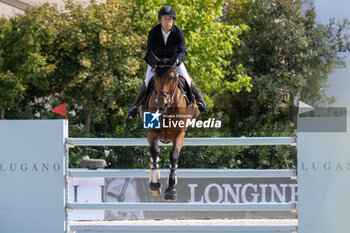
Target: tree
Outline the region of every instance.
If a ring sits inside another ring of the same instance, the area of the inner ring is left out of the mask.
[[[1,46],[0,53],[0,120],[5,119],[5,112],[6,108],[14,104],[15,99],[22,90],[23,89],[19,80],[12,72],[8,70],[6,71],[4,68],[4,60],[3,55],[4,53],[3,46]],[[10,26],[9,21],[8,21],[3,18],[1,19],[0,20],[0,39],[5,37],[6,31],[10,31]]]
[[[5,119],[5,109],[18,105],[21,101],[25,99],[26,103],[35,102],[35,98],[47,95],[49,88],[49,75],[54,71],[55,67],[52,63],[48,62],[50,58],[46,56],[43,50],[52,40],[51,34],[55,29],[50,26],[50,20],[54,17],[48,18],[46,14],[47,9],[45,7],[41,8],[35,8],[27,10],[25,14],[18,14],[10,19],[0,18],[0,88],[1,92],[0,97],[0,119]]]
[[[230,22],[225,22],[221,21],[223,0],[215,1],[211,0],[199,1],[172,0],[164,1],[147,1],[137,0],[142,15],[147,18],[146,22],[155,22],[152,24],[143,24],[143,27],[150,29],[157,23],[157,11],[164,5],[169,5],[175,8],[177,14],[176,25],[183,29],[186,40],[188,54],[185,62],[186,68],[204,94],[209,106],[213,106],[216,101],[217,96],[227,92],[234,93],[250,90],[250,77],[244,73],[244,67],[240,64],[232,64],[235,68],[231,71],[227,69],[231,62],[225,58],[234,53],[234,46],[239,46],[239,41],[238,37],[247,27],[243,24],[233,24]]]
[[[188,51],[187,67],[192,76],[196,79],[198,85],[207,96],[209,103],[216,98],[218,89],[233,92],[237,92],[249,87],[249,78],[244,73],[241,65],[236,75],[231,75],[230,79],[225,80],[225,68],[229,63],[224,59],[228,54],[232,54],[233,45],[238,42],[237,36],[245,26],[238,27],[222,24],[218,16],[221,14],[223,1],[196,1],[192,3],[175,1],[170,1],[165,3],[158,1],[151,2],[145,1],[121,1],[113,0],[106,3],[98,3],[91,1],[89,5],[85,6],[68,2],[62,23],[58,30],[63,32],[58,36],[55,56],[58,68],[54,74],[58,82],[56,87],[60,86],[59,97],[62,101],[72,104],[77,103],[75,109],[78,113],[76,124],[82,121],[85,126],[85,136],[93,135],[116,136],[146,135],[144,131],[136,130],[141,125],[139,122],[131,123],[125,121],[125,111],[132,102],[137,91],[144,78],[146,63],[142,60],[145,54],[148,31],[157,24],[157,12],[164,3],[174,6],[178,13],[176,24],[183,28],[187,39]],[[112,154],[117,155],[119,150],[114,147]],[[123,150],[131,158],[135,158],[134,154],[130,155]],[[85,121],[78,120],[85,115]],[[110,123],[105,125],[104,120]],[[124,127],[130,130],[125,132]]]
[[[135,9],[135,4],[116,0],[105,3],[99,3],[92,1],[86,6],[68,1],[66,5],[66,12],[62,13],[61,18],[61,23],[57,26],[60,33],[55,42],[55,46],[52,52],[56,60],[56,64],[58,68],[54,74],[56,79],[54,85],[60,101],[69,103],[73,107],[80,117],[86,118],[83,120],[85,127],[85,136],[90,136],[92,120],[99,123],[108,108],[119,114],[123,114],[123,100],[127,99],[128,93],[124,91],[132,84],[127,81],[132,80],[134,76],[141,76],[141,70],[140,66],[141,58],[141,49],[145,40],[145,35],[139,32],[135,25],[139,20],[139,16]],[[122,98],[121,95],[127,95]]]
[[[346,65],[338,52],[341,43],[346,43],[347,35],[343,33],[348,29],[349,23],[345,20],[337,25],[332,21],[327,25],[322,25],[316,21],[316,14],[313,7],[304,11],[301,9],[302,3],[298,0],[275,1],[265,0],[258,1],[246,0],[239,0],[235,1],[229,0],[225,13],[225,20],[236,24],[245,23],[250,28],[239,37],[242,45],[236,48],[236,53],[230,58],[233,64],[243,63],[247,73],[252,77],[253,88],[251,93],[242,93],[238,98],[240,107],[245,106],[244,112],[246,116],[264,114],[271,111],[275,111],[283,101],[283,96],[289,95],[289,101],[293,103],[294,97],[314,105],[318,105],[331,102],[332,98],[327,97],[324,93],[324,89],[327,77],[334,69]],[[292,109],[291,119],[295,120],[296,111]],[[293,109],[293,104],[288,105]],[[282,112],[277,109],[277,113]]]
[[[221,97],[221,101],[228,104],[224,106],[217,106],[217,111],[224,111],[228,114],[232,131],[235,136],[282,136],[293,135],[296,126],[297,108],[293,103],[294,99],[303,101],[315,106],[331,102],[332,98],[327,97],[324,93],[327,76],[336,68],[344,66],[344,62],[338,52],[340,44],[347,44],[347,31],[349,23],[345,20],[337,24],[332,19],[328,25],[323,25],[317,22],[315,11],[313,7],[303,11],[301,0],[279,0],[275,1],[267,0],[227,0],[225,5],[223,21],[238,25],[244,23],[250,28],[239,35],[240,45],[234,48],[235,53],[229,57],[231,64],[230,69],[233,70],[239,64],[243,64],[245,71],[251,78],[252,89],[250,93],[242,92],[234,95],[230,94]],[[284,156],[290,166],[296,166],[295,151],[276,153],[276,147],[268,147],[256,150],[253,146],[242,151],[240,156],[244,158],[254,167],[272,167],[284,165]]]
[[[11,104],[9,118],[22,118],[17,109],[22,110],[26,118],[33,118],[36,112],[40,113],[39,118],[53,118],[48,112],[53,104],[68,103],[70,118],[70,136],[121,137],[144,137],[145,133],[139,120],[135,122],[126,121],[126,110],[131,104],[138,89],[144,78],[147,66],[143,59],[145,54],[148,31],[158,23],[157,12],[163,4],[172,5],[178,13],[176,24],[184,29],[188,50],[188,56],[185,62],[190,74],[204,94],[209,105],[220,104],[219,97],[228,93],[236,93],[250,89],[250,80],[241,64],[233,65],[226,58],[233,53],[234,46],[239,43],[238,35],[246,29],[243,24],[238,26],[222,21],[222,1],[207,0],[203,1],[154,1],[130,0],[110,0],[105,3],[91,2],[85,5],[66,1],[65,12],[58,11],[55,5],[45,5],[26,11],[24,15],[19,15],[9,20],[15,22],[29,22],[34,25],[29,30],[29,40],[22,44],[21,50],[26,51],[34,43],[35,59],[28,59],[26,70],[41,70],[36,74],[25,75],[27,81],[19,83],[25,87],[25,92],[15,94],[17,100],[21,98],[20,104]],[[148,148],[113,148],[108,158],[112,166],[149,166],[142,158],[147,156]],[[23,34],[1,42],[7,43],[3,56],[11,57],[16,43],[24,39]],[[83,152],[77,148],[72,152],[73,166],[77,166],[77,159]],[[103,149],[91,149],[89,155],[93,157],[104,156]],[[194,130],[190,134],[195,137],[202,132]],[[223,149],[213,161],[218,161],[220,154],[225,154]],[[19,73],[19,67],[13,67],[14,74]],[[188,151],[192,156],[196,156],[196,151]],[[30,65],[41,68],[31,69]],[[227,163],[231,161],[228,154]],[[227,69],[234,66],[232,70]]]

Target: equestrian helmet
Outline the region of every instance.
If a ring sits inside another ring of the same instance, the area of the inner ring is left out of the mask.
[[[174,18],[175,21],[176,17],[176,13],[174,9],[170,6],[164,6],[159,10],[158,15],[158,20],[160,20],[162,16],[169,16]]]

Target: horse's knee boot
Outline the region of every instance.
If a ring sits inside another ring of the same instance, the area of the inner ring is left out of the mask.
[[[172,188],[173,187],[175,187],[178,181],[177,179],[176,172],[172,173],[172,171],[169,175],[167,182],[168,186]]]
[[[171,164],[170,169],[170,173],[168,178],[168,182],[167,182],[169,187],[173,187],[177,184],[177,180],[176,173],[177,165],[179,157],[178,149],[176,147],[171,151],[170,158],[170,162]]]

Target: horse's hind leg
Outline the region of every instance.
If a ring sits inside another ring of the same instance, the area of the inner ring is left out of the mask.
[[[176,171],[179,158],[179,154],[181,150],[183,145],[185,132],[183,132],[178,135],[174,141],[173,139],[173,148],[170,154],[170,173],[168,179],[168,187],[165,191],[165,197],[164,195],[165,200],[169,200],[174,201],[177,199],[177,193],[175,187],[177,183]]]
[[[151,144],[150,150],[151,154],[151,167],[150,178],[151,180],[149,184],[149,193],[153,196],[157,196],[159,195],[161,191],[160,174],[159,169],[158,171],[159,165],[158,165],[160,149],[157,140],[153,140],[153,141]]]

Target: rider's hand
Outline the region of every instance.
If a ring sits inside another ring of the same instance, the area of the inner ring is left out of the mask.
[[[161,60],[160,65],[172,65],[170,59],[166,58],[162,59]]]

